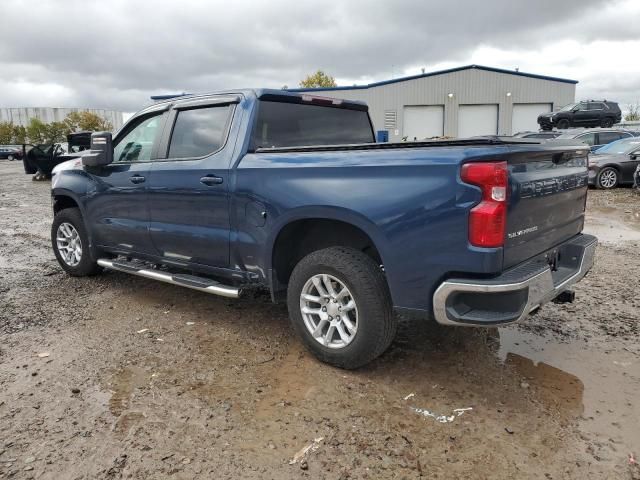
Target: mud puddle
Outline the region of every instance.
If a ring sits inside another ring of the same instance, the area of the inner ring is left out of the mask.
[[[600,242],[604,242],[617,244],[627,241],[640,241],[640,210],[634,214],[620,215],[618,209],[607,207],[593,208],[589,214],[589,223],[585,228],[585,232],[597,236]],[[638,200],[640,204],[640,194]]]
[[[627,241],[640,241],[640,194],[630,189],[620,188],[609,191],[599,191],[593,190],[589,191],[589,202],[587,210],[587,220],[585,226],[585,232],[595,235],[603,242],[618,244]]]
[[[583,436],[596,441],[593,454],[600,461],[615,461],[620,452],[633,452],[640,444],[640,432],[638,425],[640,406],[637,397],[640,386],[640,357],[631,349],[613,341],[602,348],[594,348],[583,341],[560,343],[549,338],[511,328],[500,330],[500,345],[497,355],[507,365],[511,366],[526,379],[527,385],[536,390],[541,401],[569,418],[576,417]]]

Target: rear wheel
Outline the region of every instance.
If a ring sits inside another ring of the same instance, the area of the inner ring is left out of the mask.
[[[15,155],[10,155],[12,154],[8,155],[8,159],[9,161],[13,161],[15,159],[14,156]]]
[[[568,129],[570,125],[570,124],[569,120],[565,119],[563,119],[558,122],[557,127],[559,129]]]
[[[73,276],[87,276],[94,275],[101,270],[93,258],[90,250],[88,237],[79,208],[68,208],[60,211],[55,215],[51,231],[51,236],[52,244],[56,258],[63,269],[69,274]]]
[[[600,125],[603,128],[609,128],[614,124],[613,119],[609,118],[605,118],[601,120]]]
[[[618,184],[619,180],[619,176],[618,171],[614,168],[610,167],[606,167],[601,169],[598,175],[597,180],[597,184],[598,188],[605,189],[610,189],[615,188]]]
[[[378,264],[360,250],[343,247],[332,247],[311,253],[302,259],[293,270],[288,287],[288,304],[290,319],[294,328],[309,350],[322,361],[341,368],[352,369],[365,365],[383,353],[393,340],[396,330],[396,321],[392,312],[392,305],[385,277]]]

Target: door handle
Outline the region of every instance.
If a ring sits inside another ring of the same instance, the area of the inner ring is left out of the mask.
[[[130,182],[137,184],[143,183],[145,181],[145,177],[143,176],[138,175],[134,175],[130,177]]]
[[[207,175],[200,178],[200,182],[206,185],[211,186],[224,183],[223,182],[223,178],[213,175]]]

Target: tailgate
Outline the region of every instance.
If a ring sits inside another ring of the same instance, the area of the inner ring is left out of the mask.
[[[508,207],[504,256],[504,268],[510,267],[548,250],[581,232],[583,228],[586,199],[588,186],[587,151],[576,147],[552,147],[550,141],[546,148],[525,152],[516,153],[508,160],[510,188],[508,200]]]

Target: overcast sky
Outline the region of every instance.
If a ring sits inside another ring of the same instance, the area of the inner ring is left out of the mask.
[[[308,73],[321,69],[336,77],[340,85],[367,83],[412,74],[473,63],[579,80],[577,98],[603,98],[617,100],[623,105],[640,101],[640,0],[395,0],[373,1],[355,0],[331,1],[301,0],[151,1],[115,0],[0,0],[0,106],[59,106],[106,108],[130,112],[149,102],[149,95],[176,92],[200,92],[226,88],[295,86]]]

